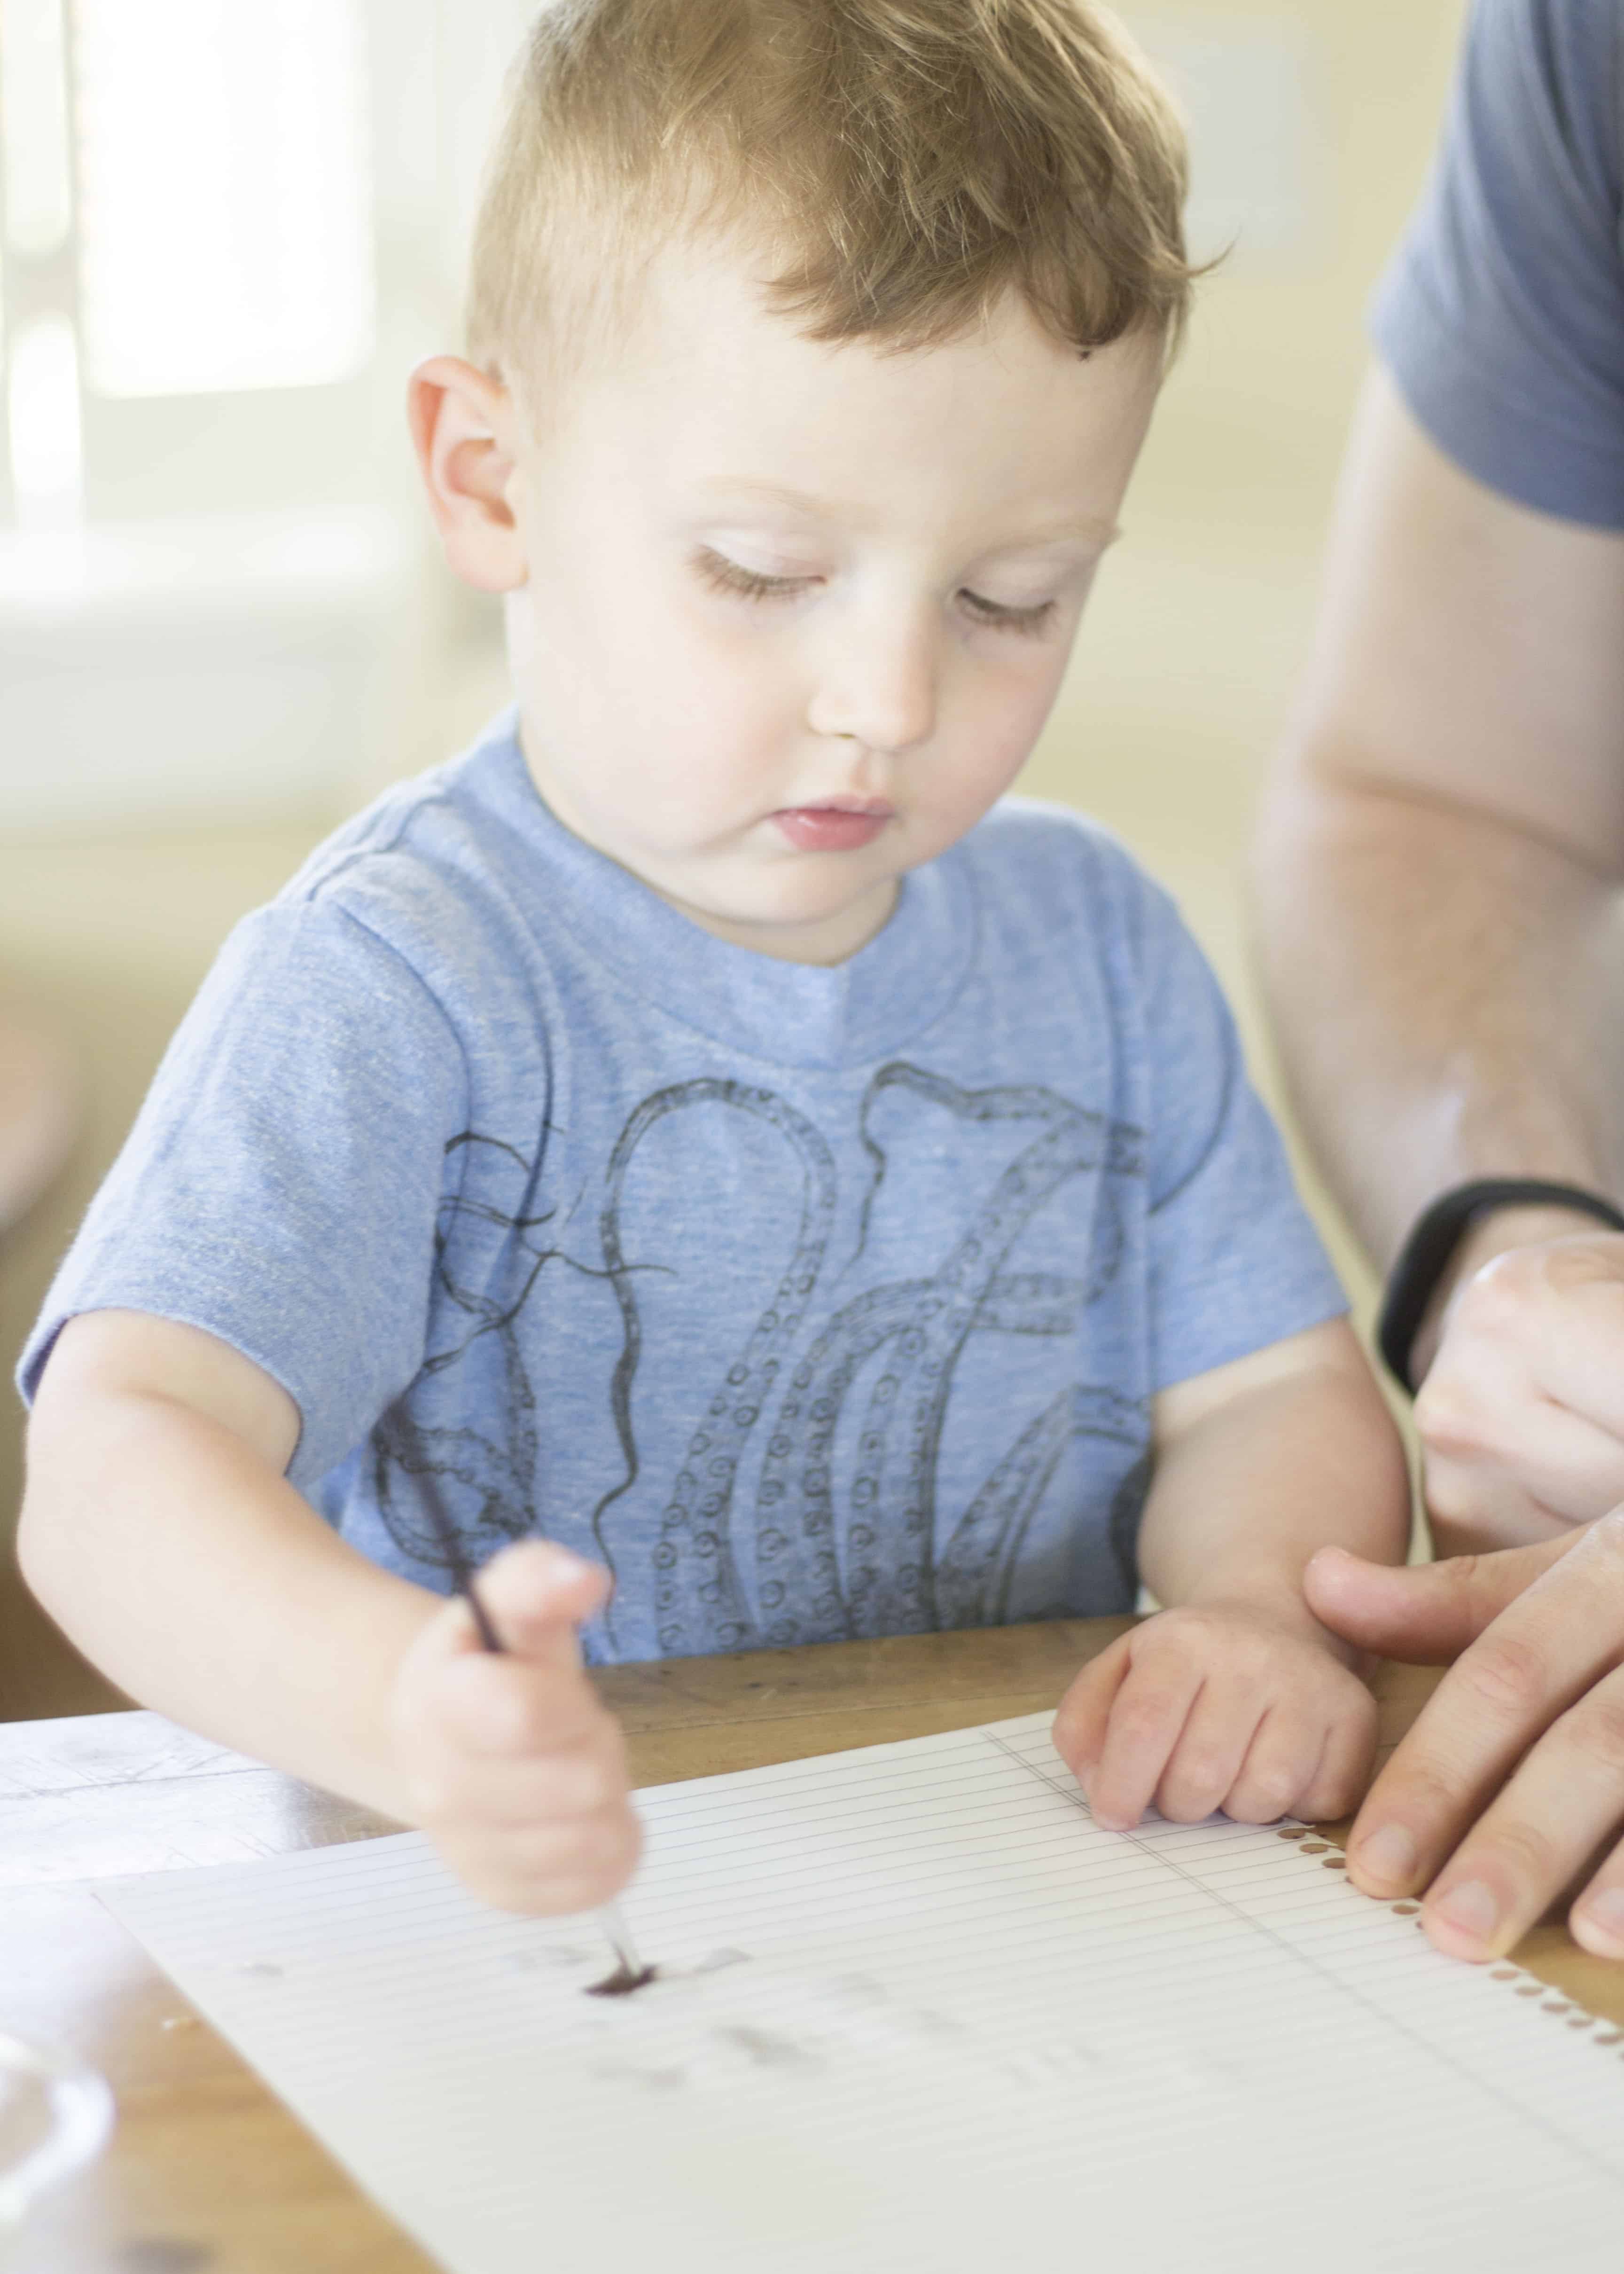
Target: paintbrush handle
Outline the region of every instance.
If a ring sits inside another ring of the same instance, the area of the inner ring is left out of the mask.
[[[647,1973],[627,1925],[619,1901],[613,1900],[599,1908],[598,1917],[621,1969],[629,1977],[642,1977]]]
[[[494,1654],[507,1654],[500,1638],[476,1586],[474,1577],[439,1489],[438,1481],[424,1460],[414,1424],[402,1401],[392,1410],[390,1420],[410,1453],[431,1522],[450,1567],[455,1589],[469,1606],[483,1650]],[[612,1901],[599,1909],[598,1916],[628,1984],[647,1976],[617,1902]]]

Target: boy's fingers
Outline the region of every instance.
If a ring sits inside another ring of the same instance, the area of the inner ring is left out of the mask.
[[[1319,1763],[1300,1796],[1292,1804],[1294,1811],[1310,1821],[1320,1822],[1348,1815],[1357,1807],[1368,1784],[1375,1757],[1378,1735],[1378,1715],[1374,1699],[1366,1694],[1366,1710],[1351,1710],[1335,1719],[1328,1731]]]
[[[462,1751],[494,1758],[553,1755],[589,1743],[611,1720],[577,1663],[564,1659],[502,1656],[462,1650],[432,1671],[425,1696],[434,1730]]]
[[[530,1746],[492,1751],[457,1731],[453,1751],[442,1745],[419,1752],[413,1771],[413,1797],[419,1813],[442,1826],[478,1824],[496,1833],[544,1822],[581,1826],[599,1816],[623,1812],[628,1806],[628,1781],[624,1748],[617,1728],[607,1716],[594,1709],[591,1719],[574,1721],[544,1750]]]
[[[474,1893],[495,1907],[532,1916],[568,1916],[598,1907],[620,1892],[631,1877],[641,1850],[641,1833],[629,1811],[622,1820],[599,1827],[592,1837],[560,1836],[543,1826],[528,1837],[449,1842],[445,1850],[447,1859]]]
[[[1293,1810],[1315,1772],[1325,1744],[1323,1721],[1307,1721],[1277,1708],[1266,1713],[1257,1725],[1236,1781],[1222,1805],[1235,1821],[1257,1824],[1273,1822]]]
[[[1202,1687],[1202,1676],[1194,1664],[1165,1660],[1160,1667],[1135,1665],[1114,1700],[1101,1763],[1088,1785],[1088,1795],[1095,1819],[1106,1829],[1128,1830],[1138,1825],[1150,1803]]]
[[[554,1543],[536,1540],[518,1542],[502,1550],[478,1571],[475,1583],[481,1604],[505,1652],[533,1661],[546,1659],[576,1667],[580,1662],[575,1628],[602,1608],[609,1594],[609,1574]],[[479,1648],[480,1638],[470,1613],[464,1631],[466,1647]]]
[[[1081,1668],[1071,1684],[1056,1713],[1051,1739],[1064,1763],[1086,1790],[1102,1755],[1113,1703],[1131,1663],[1128,1647],[1131,1637],[1124,1636]]]
[[[1157,1788],[1155,1803],[1163,1817],[1175,1823],[1199,1823],[1218,1810],[1237,1782],[1258,1725],[1257,1709],[1239,1687],[1208,1681],[1192,1708]]]

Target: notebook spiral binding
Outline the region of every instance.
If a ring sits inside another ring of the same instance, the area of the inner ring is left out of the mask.
[[[1488,1978],[1507,1986],[1515,1997],[1540,2002],[1536,2009],[1552,2016],[1576,2034],[1590,2032],[1585,2042],[1624,2059],[1624,2029],[1603,2016],[1595,2015],[1522,1967],[1506,1961],[1487,1969]],[[1324,1839],[1312,1826],[1289,1820],[1278,1828],[1278,1838],[1295,1844],[1298,1855],[1317,1859],[1320,1869],[1345,1871],[1345,1857],[1334,1843]],[[1405,1899],[1384,1906],[1398,1918],[1409,1920],[1418,1931],[1422,1926],[1419,1903]]]

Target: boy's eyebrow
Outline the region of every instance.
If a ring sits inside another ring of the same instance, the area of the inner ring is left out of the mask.
[[[745,478],[717,477],[698,485],[703,493],[720,500],[735,498],[771,504],[825,519],[861,523],[865,516],[860,509],[784,485]],[[1120,525],[1101,517],[1079,515],[1059,519],[1042,533],[1034,533],[997,549],[1007,550],[1036,549],[1080,538],[1104,550],[1121,536]]]

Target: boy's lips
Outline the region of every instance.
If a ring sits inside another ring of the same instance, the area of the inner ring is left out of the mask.
[[[886,801],[853,798],[837,798],[809,805],[779,809],[771,817],[792,846],[800,850],[836,851],[857,849],[871,842],[894,817],[894,809]]]

